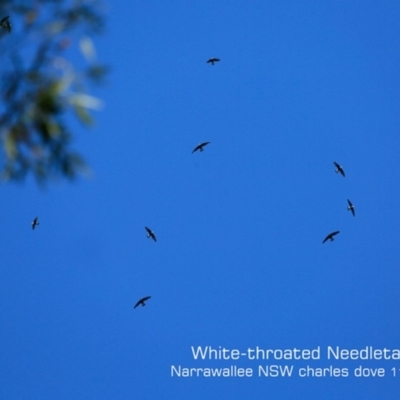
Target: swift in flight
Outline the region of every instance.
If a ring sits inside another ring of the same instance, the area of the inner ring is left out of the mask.
[[[335,172],[338,173],[340,173],[344,178],[345,176],[345,174],[342,166],[335,162],[333,162],[336,167],[336,168]]]
[[[134,308],[136,308],[140,305],[144,306],[146,305],[145,302],[146,301],[152,297],[150,296],[146,296],[148,297],[145,297],[141,299],[135,304]]]
[[[215,62],[219,62],[221,60],[217,58],[211,58],[205,63],[211,63],[212,66],[213,64],[214,66]]]
[[[37,225],[38,227],[39,223],[38,217],[35,217],[34,220],[33,219],[31,226],[32,224],[32,226],[33,231],[36,227]]]
[[[148,234],[147,233],[147,238],[152,238],[156,243],[156,240],[157,242],[156,237],[154,233],[150,228],[146,227],[145,228],[146,230]]]
[[[203,142],[196,146],[192,152],[193,153],[199,150],[199,151],[203,152],[201,151],[204,151],[204,147],[210,143],[211,142]]]
[[[336,231],[334,232],[333,232],[326,236],[322,243],[324,243],[328,240],[334,241],[332,240],[334,240],[334,236],[338,234],[339,234],[340,231]]]
[[[355,208],[351,201],[348,199],[347,198],[348,204],[347,210],[350,210],[352,213],[354,217],[355,215]]]

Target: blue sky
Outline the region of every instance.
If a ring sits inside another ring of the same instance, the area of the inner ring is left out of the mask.
[[[92,177],[71,184],[58,182],[41,191],[30,178],[24,185],[2,185],[0,296],[0,397],[6,399],[322,399],[399,399],[400,360],[326,360],[327,345],[344,349],[399,348],[399,195],[400,20],[400,5],[395,1],[195,1],[114,1],[108,7],[108,24],[105,34],[95,41],[99,58],[112,67],[106,86],[96,92],[105,102],[104,110],[96,114],[96,125],[90,132],[77,125],[75,148],[83,154],[93,170]],[[220,346],[230,349],[321,349],[321,360],[193,360],[191,346]],[[250,367],[257,371],[259,365],[293,365],[295,373],[289,378],[195,378],[171,377],[171,365],[192,368]],[[349,377],[300,378],[296,371],[308,365],[313,368],[333,367],[349,369]],[[352,372],[359,366],[385,369],[385,378],[356,378]],[[138,299],[151,294],[146,307],[132,308]],[[340,231],[334,242],[321,243],[328,232]],[[146,238],[145,225],[157,234],[157,244]],[[190,153],[202,141],[211,141],[202,153]],[[346,178],[335,173],[334,160],[344,167]],[[348,198],[356,205],[356,217],[346,210]],[[32,232],[30,222],[39,215],[40,226]],[[214,66],[205,63],[212,56],[222,60]]]

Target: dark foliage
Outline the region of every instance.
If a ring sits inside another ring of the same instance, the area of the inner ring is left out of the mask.
[[[0,0],[0,20],[8,16],[0,26],[0,73],[1,83],[0,118],[0,136],[2,143],[2,152],[0,158],[1,180],[24,180],[31,172],[40,184],[54,177],[74,178],[80,173],[87,171],[87,167],[81,156],[72,149],[71,119],[70,115],[71,110],[83,125],[88,126],[92,125],[92,118],[88,110],[101,108],[101,101],[87,93],[89,86],[99,84],[107,71],[105,66],[97,63],[93,43],[89,36],[101,32],[104,22],[100,3],[95,0],[50,0],[24,1]],[[71,62],[71,56],[78,45],[84,57],[84,66],[79,66]]]

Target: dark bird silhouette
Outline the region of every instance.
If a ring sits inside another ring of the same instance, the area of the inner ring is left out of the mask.
[[[36,227],[37,225],[38,227],[39,223],[38,217],[35,217],[34,220],[33,219],[31,226],[32,224],[32,226],[33,231]]]
[[[205,63],[211,63],[211,65],[214,65],[215,62],[219,62],[221,60],[217,58],[211,58]]]
[[[134,308],[138,307],[140,305],[144,306],[146,305],[145,302],[146,301],[152,297],[150,296],[146,296],[148,297],[145,297],[141,299],[135,304]]]
[[[355,208],[351,201],[348,199],[347,198],[348,204],[347,210],[350,210],[352,213],[354,217],[355,215]]]
[[[343,177],[345,177],[345,174],[343,169],[342,166],[341,167],[338,163],[334,162],[333,162],[336,167],[335,173],[336,171],[336,173],[340,172],[338,173],[342,174]]]
[[[0,20],[0,26],[5,29],[10,33],[11,33],[11,24],[9,20],[9,16],[6,16]]]
[[[156,243],[156,240],[157,242],[156,237],[154,233],[150,228],[146,227],[145,228],[146,230],[148,234],[147,233],[147,238],[152,238]]]
[[[338,234],[341,231],[337,231],[333,232],[326,236],[322,243],[324,243],[328,240],[334,241],[332,240],[334,240],[334,236]]]
[[[192,152],[193,153],[199,150],[199,151],[203,152],[201,151],[204,151],[204,146],[208,145],[211,142],[203,142],[196,146]]]

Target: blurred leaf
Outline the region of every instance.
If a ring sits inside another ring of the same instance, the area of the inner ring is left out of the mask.
[[[92,118],[86,109],[80,105],[76,104],[74,108],[74,110],[77,116],[81,122],[85,125],[89,126],[93,124],[93,120]]]
[[[13,136],[11,131],[10,131],[4,135],[4,145],[7,156],[11,159],[15,159],[17,154],[17,148],[15,139]]]
[[[98,110],[102,109],[103,107],[103,102],[99,99],[95,97],[86,94],[80,93],[78,94],[74,94],[69,96],[69,100],[71,104],[89,109]]]
[[[81,51],[84,56],[88,62],[93,62],[96,58],[96,53],[95,48],[93,42],[90,37],[86,36],[82,38],[81,39],[79,43]]]

